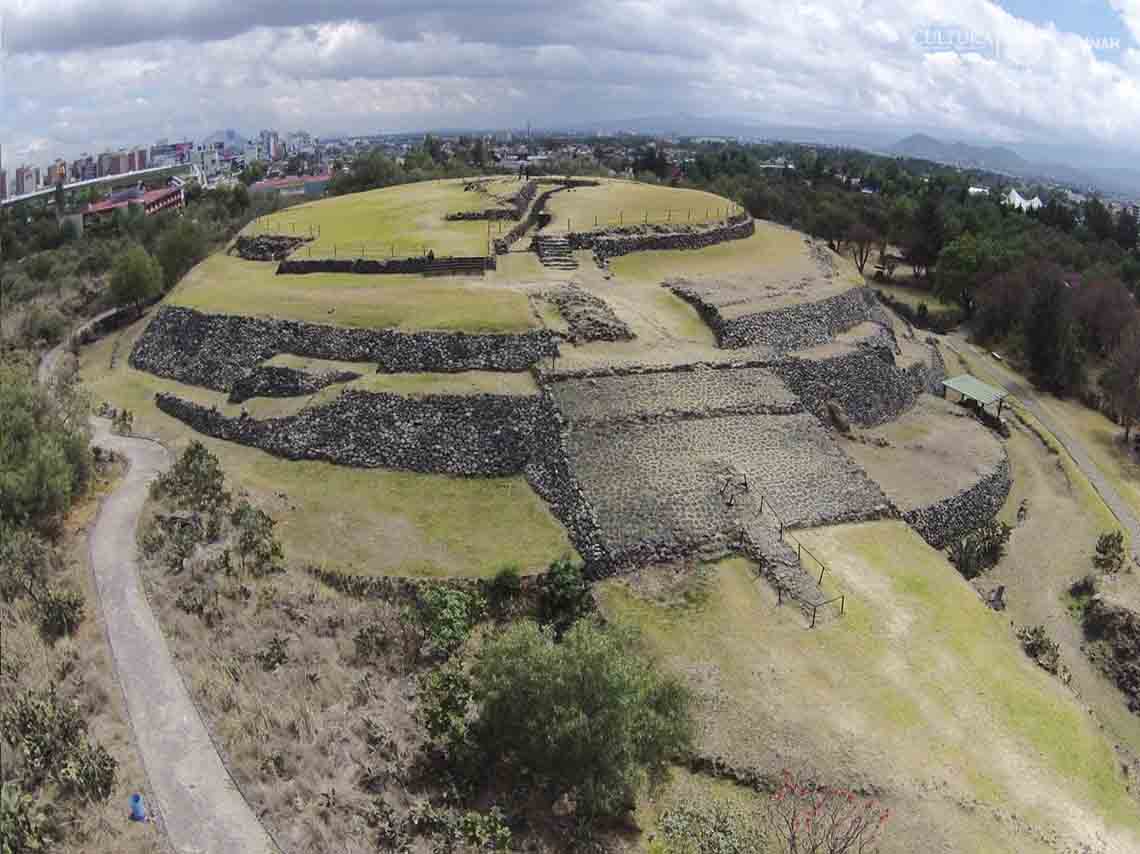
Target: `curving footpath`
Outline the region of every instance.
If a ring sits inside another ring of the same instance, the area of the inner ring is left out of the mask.
[[[89,539],[90,560],[116,668],[126,700],[130,721],[140,750],[158,812],[164,824],[171,847],[179,854],[277,854],[278,850],[229,775],[186,688],[143,591],[137,567],[136,526],[152,480],[168,465],[168,453],[158,442],[112,435],[107,419],[91,419],[95,430],[93,441],[128,458],[129,472],[116,490],[103,500]]]
[[[1025,407],[1056,439],[1070,456],[1121,525],[1131,536],[1133,561],[1140,566],[1140,521],[1129,504],[1102,473],[1095,461],[1089,456],[1082,441],[1065,431],[1046,411],[1034,389],[1018,375],[998,363],[981,350],[958,335],[948,335],[954,347],[968,350],[973,354],[987,359],[986,367],[994,372],[1008,392],[1019,400]]]

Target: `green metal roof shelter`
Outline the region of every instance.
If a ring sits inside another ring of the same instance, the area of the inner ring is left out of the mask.
[[[1002,405],[1009,392],[1000,387],[990,385],[981,381],[969,374],[963,374],[943,381],[944,395],[946,389],[951,389],[959,393],[962,397],[973,401],[983,409],[994,402],[998,403],[997,415],[1000,415]]]

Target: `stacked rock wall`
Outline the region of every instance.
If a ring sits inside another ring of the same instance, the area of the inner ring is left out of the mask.
[[[312,238],[287,235],[258,235],[254,236],[238,236],[231,250],[239,255],[243,259],[263,262],[284,260],[299,246],[311,240]]]
[[[159,310],[132,350],[130,366],[156,375],[212,389],[229,391],[237,381],[279,352],[320,359],[379,363],[382,372],[455,372],[471,370],[525,371],[541,359],[558,354],[556,337],[547,330],[533,330],[516,334],[477,334],[433,331],[405,332],[388,329],[338,327],[297,321],[208,314],[184,307],[166,305]]]
[[[449,213],[445,216],[446,220],[458,221],[467,220],[521,220],[525,214],[529,205],[537,193],[538,181],[531,180],[526,182],[519,191],[506,200],[508,207],[489,208],[479,211],[470,211]]]
[[[373,275],[408,274],[423,274],[432,272],[433,268],[452,266],[457,268],[484,269],[496,269],[495,256],[441,256],[432,258],[417,256],[381,260],[360,258],[354,259],[289,259],[281,261],[276,271],[277,275],[300,275],[320,273],[335,273]]]
[[[346,390],[334,402],[305,409],[296,415],[265,420],[227,416],[214,409],[166,393],[155,397],[158,408],[206,435],[257,448],[283,458],[323,460],[341,465],[369,468],[386,468],[464,476],[507,476],[521,473],[534,454],[536,424],[543,415],[539,396],[491,395],[438,395],[419,397]]]
[[[586,341],[618,341],[631,340],[636,336],[604,300],[585,290],[571,285],[547,292],[543,296],[555,305],[568,326],[569,332],[568,337],[571,342]]]
[[[329,385],[347,382],[360,378],[361,374],[349,371],[334,371],[315,374],[292,368],[281,366],[259,366],[237,380],[230,389],[229,402],[240,403],[255,397],[288,397],[305,396],[313,394]]]
[[[828,359],[816,360],[793,358],[771,363],[771,368],[802,401],[805,407],[826,423],[831,423],[827,404],[833,401],[839,404],[849,421],[864,426],[872,426],[893,420],[911,407],[930,383],[931,368],[919,362],[902,370],[895,364],[893,354],[888,348],[868,347]]]
[[[731,217],[727,223],[710,227],[666,225],[634,225],[587,232],[571,232],[566,235],[571,249],[592,249],[597,257],[604,259],[641,251],[660,250],[695,250],[731,240],[747,238],[755,233],[755,221],[749,216],[745,214]]]
[[[928,507],[914,510],[904,514],[903,518],[932,546],[940,549],[992,519],[999,512],[1011,488],[1011,478],[1008,457],[1003,454],[1002,459],[992,472],[981,479],[970,488]]]

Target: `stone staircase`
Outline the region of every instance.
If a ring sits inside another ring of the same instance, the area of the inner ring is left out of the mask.
[[[826,610],[830,617],[830,608],[820,608],[828,599],[818,583],[818,570],[812,571],[805,567],[794,543],[781,536],[778,521],[761,513],[749,514],[742,524],[742,551],[758,563],[761,575],[776,587],[786,604],[789,600],[801,610],[814,627],[815,621],[823,617]],[[839,613],[839,607],[837,602],[834,610]]]
[[[571,270],[578,268],[578,263],[574,257],[568,240],[564,237],[540,234],[535,237],[534,243],[535,249],[543,265],[554,269]]]

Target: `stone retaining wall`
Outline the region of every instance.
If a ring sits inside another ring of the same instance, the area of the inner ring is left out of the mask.
[[[135,345],[130,356],[131,367],[192,385],[226,391],[260,364],[280,353],[331,360],[378,363],[382,372],[455,372],[471,370],[525,371],[540,360],[558,354],[557,337],[545,329],[513,334],[477,334],[434,331],[406,332],[387,329],[340,327],[296,321],[207,314],[183,306],[161,306]]]
[[[255,397],[288,397],[305,396],[313,394],[329,385],[348,382],[360,378],[362,374],[349,371],[333,371],[315,374],[284,366],[259,366],[236,381],[230,391],[229,402],[240,403]]]
[[[252,236],[238,236],[230,252],[235,252],[243,259],[263,262],[283,260],[300,246],[313,239],[309,237],[300,237],[289,235],[272,235],[265,234]]]
[[[574,343],[581,341],[620,341],[631,340],[636,336],[604,300],[579,287],[570,285],[546,292],[541,295],[555,305],[569,328],[568,339]]]
[[[402,469],[417,472],[466,476],[506,476],[520,474],[533,456],[537,421],[543,416],[539,396],[497,395],[438,395],[419,397],[348,390],[326,405],[310,407],[293,416],[263,420],[223,415],[217,410],[166,393],[155,396],[158,408],[205,435],[250,446],[290,460],[315,459],[353,467]]]
[[[694,307],[714,332],[720,347],[731,349],[762,344],[781,354],[822,344],[863,322],[874,319],[876,304],[873,293],[866,287],[858,286],[842,293],[817,302],[801,303],[782,308],[748,314],[725,321],[717,307],[682,282],[668,284],[671,291]]]
[[[919,362],[904,369],[895,365],[893,352],[888,348],[868,347],[832,358],[817,360],[793,358],[771,363],[770,367],[802,401],[805,407],[826,423],[831,423],[828,402],[838,402],[849,421],[864,426],[872,426],[896,419],[900,414],[910,408],[931,383],[932,368]]]
[[[321,258],[317,259],[289,259],[281,261],[276,271],[277,275],[300,275],[320,273],[341,273],[371,275],[409,274],[425,274],[433,266],[450,263],[487,269],[496,269],[495,256],[441,256],[432,258],[417,256],[382,260],[361,258],[353,259]]]
[[[727,223],[710,227],[666,225],[635,225],[592,231],[567,233],[566,237],[572,250],[593,249],[596,256],[603,259],[641,251],[660,250],[690,250],[703,248],[730,240],[747,238],[755,233],[755,221],[745,213],[730,218]]]
[[[479,211],[472,211],[448,213],[444,219],[452,221],[475,220],[521,220],[525,214],[538,189],[538,181],[531,180],[526,182],[519,191],[506,200],[509,207],[489,208]]]
[[[1003,449],[1003,458],[994,470],[968,489],[942,500],[931,506],[914,510],[904,514],[903,518],[933,547],[940,549],[992,519],[1000,510],[1011,488],[1011,480],[1009,460]]]

